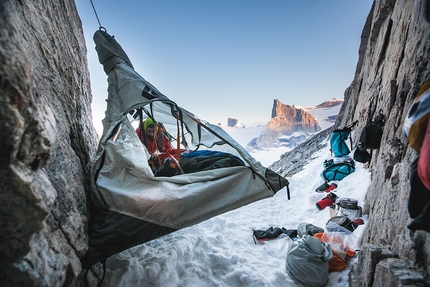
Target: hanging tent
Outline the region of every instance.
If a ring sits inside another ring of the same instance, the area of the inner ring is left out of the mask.
[[[272,196],[279,190],[286,187],[289,195],[288,181],[276,173],[264,167],[220,127],[201,120],[169,99],[143,78],[135,71],[128,57],[117,41],[102,28],[93,35],[99,59],[108,77],[108,96],[105,117],[102,122],[104,128],[95,160],[92,166],[91,193],[90,197],[91,215],[89,226],[90,248],[82,260],[84,269],[117,253],[134,246],[154,239],[183,228],[196,224],[212,217],[258,200]],[[169,177],[155,177],[148,163],[150,154],[137,135],[133,125],[140,122],[148,117],[156,122],[161,123],[165,132],[173,142],[173,146],[185,152],[177,157],[180,165],[192,156],[199,163],[207,162],[204,158],[211,157],[211,166],[197,170],[186,170],[180,174]],[[226,165],[225,157],[234,159],[241,164]]]

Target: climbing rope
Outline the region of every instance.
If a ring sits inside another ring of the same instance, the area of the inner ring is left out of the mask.
[[[99,29],[106,31],[107,30],[103,27],[102,26],[100,21],[96,10],[92,0],[90,0],[92,6],[96,17],[99,24]]]

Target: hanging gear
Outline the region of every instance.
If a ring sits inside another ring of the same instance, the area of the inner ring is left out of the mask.
[[[408,137],[409,144],[412,148],[418,152],[420,152],[421,147],[424,137],[430,113],[430,79],[426,81],[426,82],[419,91],[411,106],[409,110],[406,118],[404,122],[403,130],[404,134]]]

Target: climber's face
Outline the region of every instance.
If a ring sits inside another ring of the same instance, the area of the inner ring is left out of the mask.
[[[154,138],[155,128],[153,125],[152,126],[148,126],[146,130],[146,134],[147,138],[151,139],[152,140]]]

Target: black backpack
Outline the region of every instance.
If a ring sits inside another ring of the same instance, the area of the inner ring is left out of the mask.
[[[383,127],[385,124],[385,117],[382,113],[381,109],[378,114],[374,119],[374,120],[369,123],[364,127],[360,136],[359,143],[356,150],[355,149],[353,159],[359,162],[364,163],[370,160],[371,156],[367,151],[367,149],[378,149],[380,146],[383,131]]]

